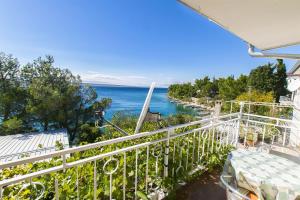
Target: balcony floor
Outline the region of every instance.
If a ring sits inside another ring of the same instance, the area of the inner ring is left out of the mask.
[[[220,171],[215,171],[211,173],[206,172],[202,175],[193,181],[182,187],[176,192],[176,199],[181,200],[196,200],[200,199],[211,200],[225,200],[226,198],[226,192],[219,184]]]

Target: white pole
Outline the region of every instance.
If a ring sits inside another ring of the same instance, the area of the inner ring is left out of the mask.
[[[240,134],[240,125],[242,118],[244,103],[245,102],[240,102],[240,110],[238,119],[237,128],[236,143],[237,146],[237,142]]]
[[[145,118],[150,104],[150,102],[152,95],[155,85],[155,83],[154,81],[151,85],[149,90],[144,104],[138,120],[137,123],[137,125],[134,133],[137,134],[139,132]]]

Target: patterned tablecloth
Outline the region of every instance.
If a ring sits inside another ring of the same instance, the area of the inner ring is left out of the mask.
[[[245,188],[256,193],[260,199],[264,199],[289,200],[300,199],[300,164],[289,160],[288,159],[271,154],[263,152],[252,151],[243,149],[232,151],[228,158],[227,163],[225,169],[235,176],[237,183],[239,187]]]

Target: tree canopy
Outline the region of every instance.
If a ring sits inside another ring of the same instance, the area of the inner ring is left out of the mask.
[[[273,95],[276,101],[278,102],[280,96],[284,96],[288,93],[286,88],[287,84],[286,79],[286,67],[282,60],[279,58],[275,64],[268,63],[264,65],[259,66],[251,71],[249,75],[241,75],[236,78],[234,76],[222,77],[217,79],[213,78],[211,79],[207,76],[201,79],[196,79],[194,83],[172,84],[169,88],[168,92],[169,96],[179,99],[187,99],[192,97],[205,98],[210,97],[208,98],[227,100],[234,100],[240,95],[248,91],[255,90],[261,94],[269,93]]]
[[[278,102],[280,96],[285,96],[288,92],[286,88],[287,86],[286,77],[287,79],[286,71],[286,67],[285,65],[281,59],[277,59],[277,63],[275,64],[268,63],[268,64],[261,66],[258,67],[250,72],[248,85],[252,87],[252,88],[261,92],[273,92],[276,100]]]
[[[0,119],[4,120],[4,121],[14,116],[20,115],[23,111],[24,107],[24,104],[22,96],[24,95],[24,91],[21,85],[19,74],[20,72],[20,67],[19,63],[17,59],[12,57],[12,55],[7,55],[3,53],[0,52]]]
[[[17,59],[0,52],[0,134],[14,134],[20,131],[46,130],[61,128],[66,129],[69,135],[70,142],[74,142],[77,139],[82,139],[89,142],[92,139],[86,136],[82,137],[79,134],[86,134],[89,126],[94,126],[94,112],[99,109],[103,110],[109,107],[111,103],[111,99],[103,99],[99,101],[95,89],[89,85],[83,84],[79,76],[74,76],[68,69],[64,69],[54,66],[54,59],[52,56],[40,57],[22,67],[18,63]],[[95,134],[95,129],[93,132],[92,140]],[[98,129],[97,134],[101,134]]]

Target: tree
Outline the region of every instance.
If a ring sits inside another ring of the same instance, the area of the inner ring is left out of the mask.
[[[218,84],[219,80],[215,78],[213,78],[211,86],[209,95],[211,98],[215,98],[219,93],[219,88]]]
[[[243,101],[260,102],[273,102],[274,100],[274,96],[273,92],[263,92],[255,90],[250,91],[252,92],[245,92],[239,95],[237,98],[238,101]],[[246,110],[249,112],[254,113],[261,115],[268,115],[266,114],[270,112],[270,108],[272,107],[267,106],[255,105],[251,105],[251,106],[250,110]],[[246,109],[250,108],[247,105]]]
[[[247,89],[248,76],[242,74],[237,80],[232,76],[225,78],[218,78],[220,79],[213,78],[212,80],[207,76],[201,79],[196,79],[194,85],[190,84],[192,83],[174,84],[170,85],[168,92],[169,96],[181,99],[193,97],[197,97],[201,99],[204,99],[208,97],[216,99],[220,98],[226,100],[230,100],[234,99],[241,93],[246,91]]]
[[[224,100],[232,100],[236,98],[240,93],[246,90],[245,76],[244,78],[243,74],[239,79],[235,80],[233,76],[230,76],[226,78],[220,78],[218,82],[219,94],[220,98]]]
[[[80,134],[95,133],[94,128],[94,120],[95,110],[104,110],[108,108],[112,101],[108,97],[101,100],[97,100],[97,94],[94,88],[89,85],[83,84],[79,76],[75,76],[67,69],[62,69],[54,66],[54,59],[52,56],[40,57],[32,62],[24,66],[21,70],[18,61],[10,55],[6,55],[0,52],[0,134],[14,134],[20,131],[33,130],[45,130],[61,128],[67,129],[71,145],[77,139],[86,138],[85,141],[95,140],[96,133],[93,137],[80,137]]]
[[[277,59],[277,63],[273,65],[273,64],[269,63],[266,65],[260,66],[257,68],[251,71],[249,77],[249,85],[253,87],[253,88],[262,92],[273,92],[276,100],[278,103],[280,95],[281,96],[285,96],[288,92],[286,88],[287,86],[286,77],[287,79],[286,71],[286,67],[282,59]]]
[[[86,131],[86,128],[80,129],[83,124],[93,124],[94,116],[94,109],[101,107],[104,111],[110,104],[112,102],[107,100],[103,101],[97,101],[97,93],[90,85],[82,84],[81,80],[79,76],[75,76],[68,70],[54,67],[54,60],[52,56],[47,56],[44,58],[39,58],[32,63],[27,64],[22,70],[21,76],[23,81],[27,88],[29,96],[28,97],[28,102],[26,106],[26,110],[32,124],[39,123],[44,130],[62,128],[67,129],[69,135],[70,143],[74,142],[76,138],[80,138],[80,131]]]
[[[100,135],[101,133],[99,128],[91,126],[90,124],[84,124],[80,126],[80,142],[86,142],[91,143],[95,141]]]
[[[0,135],[5,135],[16,134],[20,132],[22,128],[22,120],[16,118],[16,117],[12,117],[14,118],[11,118],[7,120],[6,120],[1,124],[0,129]]]
[[[286,88],[287,87],[287,83],[286,79],[287,77],[286,72],[286,68],[285,64],[284,64],[282,59],[277,59],[277,63],[275,65],[276,71],[274,75],[275,80],[274,87],[274,93],[276,101],[277,103],[279,100],[280,96],[284,96],[287,95],[288,92]]]
[[[209,77],[207,76],[206,76],[202,79],[196,79],[195,82],[195,88],[197,92],[197,97],[206,97],[210,96],[211,88],[212,88],[212,84]]]
[[[207,76],[206,76],[202,79],[196,79],[195,82],[195,89],[197,93],[197,97],[209,97],[214,98],[218,93],[218,80],[214,78],[212,80]]]
[[[21,114],[24,108],[24,104],[25,94],[23,88],[22,89],[20,85],[19,74],[19,64],[17,59],[12,57],[11,55],[7,55],[3,53],[0,53],[0,117],[3,121],[7,120],[12,116]]]
[[[184,83],[182,84],[174,84],[169,87],[168,92],[171,97],[173,97],[181,99],[190,98],[194,96],[195,96],[196,92],[194,86],[190,83]]]
[[[274,96],[273,92],[270,92],[266,93],[255,90],[250,91],[252,92],[245,92],[239,95],[236,99],[239,101],[244,101],[261,102],[273,102],[274,98]]]
[[[267,64],[262,66],[260,66],[252,70],[251,71],[249,76],[248,85],[252,87],[254,89],[263,92],[268,92],[273,91],[274,87],[274,82],[275,78],[273,73],[275,68],[274,69],[273,65],[270,63]]]
[[[76,82],[73,77],[68,71],[53,67],[54,59],[50,56],[46,56],[46,59],[39,58],[32,63],[27,64],[22,71],[22,77],[28,89],[29,96],[28,103],[26,106],[26,110],[34,121],[39,121],[43,127],[44,130],[47,131],[50,125],[54,127],[56,126],[55,119],[60,109],[66,91],[62,91],[63,89],[67,90],[68,84],[72,80],[75,84]]]
[[[246,92],[248,88],[248,76],[241,74],[243,75],[240,75],[238,79],[236,79],[237,89],[238,87],[239,93],[241,93]]]

